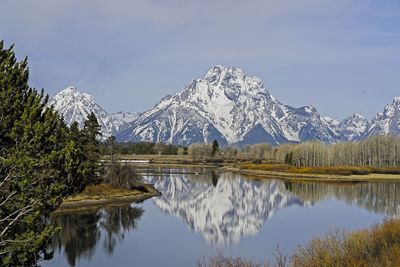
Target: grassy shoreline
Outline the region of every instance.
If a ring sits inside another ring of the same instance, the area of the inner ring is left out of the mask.
[[[276,178],[281,179],[294,181],[317,182],[400,182],[400,175],[396,174],[377,174],[355,175],[345,175],[323,174],[314,174],[310,173],[306,174],[301,174],[286,172],[270,171],[249,169],[245,169],[234,167],[229,166],[225,166],[221,168],[226,171],[237,173],[247,176],[255,176],[259,178],[272,179]]]
[[[150,160],[145,166],[164,167],[193,167],[220,168],[225,171],[239,173],[248,176],[255,176],[259,178],[272,179],[276,178],[297,181],[341,182],[400,182],[400,168],[354,167],[343,166],[339,167],[296,167],[279,164],[254,164],[249,162],[216,159],[200,160],[195,160],[188,158],[188,156],[165,155],[160,156],[156,155],[121,155],[119,160]]]
[[[103,184],[98,185],[88,186],[84,191],[79,194],[71,196],[64,200],[57,210],[55,212],[63,211],[73,209],[90,208],[95,206],[99,206],[113,204],[119,204],[133,202],[137,202],[145,200],[156,196],[160,196],[162,194],[157,190],[150,184],[143,184],[143,190],[135,189],[131,190],[120,188],[118,188]]]
[[[323,236],[314,238],[306,244],[300,246],[290,255],[281,250],[277,247],[274,251],[275,260],[271,262],[268,260],[264,264],[250,259],[236,258],[231,258],[220,253],[208,259],[199,260],[197,267],[229,267],[233,266],[238,267],[267,267],[271,266],[282,267],[305,267],[338,266],[348,267],[359,266],[399,266],[400,248],[400,219],[388,219],[381,223],[368,228],[350,232],[338,231],[329,233]]]

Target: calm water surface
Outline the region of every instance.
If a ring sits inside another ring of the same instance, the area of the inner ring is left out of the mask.
[[[161,170],[144,170],[144,175],[147,181],[153,183],[164,195],[140,203],[92,209],[83,211],[66,213],[52,216],[51,223],[62,226],[61,234],[53,241],[54,259],[42,263],[43,266],[180,266],[195,266],[198,260],[222,252],[226,255],[242,257],[262,261],[272,257],[272,251],[277,245],[291,253],[298,245],[305,244],[311,239],[337,229],[354,230],[367,227],[382,221],[386,217],[398,216],[400,212],[400,183],[373,183],[339,184],[309,183],[286,182],[282,180],[258,180],[245,178],[241,175],[203,169],[175,169]],[[161,171],[172,173],[161,175]]]

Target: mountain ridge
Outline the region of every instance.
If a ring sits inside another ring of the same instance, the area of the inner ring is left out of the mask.
[[[301,142],[314,140],[329,144],[344,141],[358,141],[369,136],[380,134],[391,134],[400,135],[400,97],[397,97],[370,121],[358,114],[353,114],[340,121],[326,116],[322,116],[314,106],[310,105],[298,107],[283,104],[271,95],[260,78],[248,75],[240,68],[217,65],[209,69],[202,78],[193,80],[182,90],[173,95],[164,96],[153,108],[140,113],[131,113],[121,112],[112,114],[108,113],[94,100],[93,96],[83,93],[79,95],[76,87],[68,87],[56,95],[51,102],[64,117],[68,125],[73,118],[80,123],[87,112],[94,111],[101,123],[102,129],[107,136],[116,135],[118,142],[141,141],[172,143],[179,145],[188,145],[193,143],[218,141],[222,145],[230,144],[243,145],[261,142],[267,142],[275,145],[291,142]],[[71,96],[64,96],[67,89],[74,92]]]
[[[165,97],[153,108],[145,112],[122,133],[117,137],[119,141],[139,141],[143,140],[157,142],[164,141],[186,145],[197,142],[209,142],[211,137],[218,137],[222,143],[241,143],[246,144],[256,142],[251,138],[257,135],[257,142],[261,141],[276,144],[288,142],[297,142],[316,139],[323,142],[332,143],[337,141],[339,137],[326,121],[320,116],[314,107],[308,106],[297,108],[282,104],[272,96],[264,86],[260,78],[246,75],[243,70],[235,67],[225,67],[217,65],[207,71],[203,78],[191,81],[183,90],[172,96]],[[187,131],[186,125],[191,125],[191,131]]]
[[[114,114],[109,113],[97,103],[92,95],[82,92],[72,85],[58,92],[50,101],[49,105],[54,107],[63,117],[66,124],[70,125],[75,121],[77,122],[79,127],[82,128],[87,117],[91,112],[95,113],[101,128],[102,135],[101,140],[105,140],[108,136],[114,135],[126,125],[138,116],[134,113],[121,112]]]

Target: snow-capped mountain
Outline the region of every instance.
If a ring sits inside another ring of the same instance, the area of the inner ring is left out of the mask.
[[[158,190],[162,192],[162,196],[152,199],[156,206],[166,213],[180,218],[191,230],[201,234],[209,242],[216,245],[226,245],[238,243],[242,237],[254,235],[260,231],[264,222],[280,209],[291,205],[310,206],[311,202],[304,202],[286,190],[283,181],[262,181],[248,180],[237,174],[225,172],[219,175],[213,173],[211,179],[209,174],[195,176],[188,174],[174,174],[159,176],[146,176],[146,181],[152,183]]]
[[[344,119],[339,123],[336,119],[332,119],[328,117],[324,118],[331,124],[331,128],[336,129],[336,132],[341,135],[341,141],[359,141],[368,137],[376,135],[395,135],[400,136],[400,97],[395,97],[392,103],[385,106],[383,113],[379,113],[370,121],[361,115],[359,114],[353,114],[349,116]]]
[[[75,87],[71,86],[57,93],[52,99],[49,104],[53,106],[63,117],[66,124],[71,125],[75,120],[79,125],[82,128],[87,117],[92,111],[95,114],[101,127],[102,135],[102,140],[112,135],[117,133],[123,123],[124,122],[119,120],[106,111],[95,101],[94,97],[88,94],[81,92]]]
[[[366,136],[379,135],[389,135],[387,134],[396,135],[400,136],[400,97],[396,97],[391,104],[386,105],[383,112],[376,115],[371,121],[370,126],[366,132]]]
[[[246,75],[241,69],[217,65],[211,68],[202,79],[193,80],[180,92],[172,96],[166,96],[152,109],[142,113],[128,128],[120,133],[116,138],[120,141],[141,141],[164,142],[186,145],[197,142],[209,142],[215,139],[221,144],[231,143],[244,144],[267,142],[274,144],[289,142],[299,142],[307,140],[318,140],[328,143],[332,143],[340,140],[340,135],[330,123],[322,117],[314,107],[308,106],[297,108],[282,104],[267,91],[260,78]]]
[[[127,128],[128,128],[130,124],[140,116],[140,113],[138,112],[125,112],[121,111],[119,112],[110,114],[120,123],[118,130],[112,134],[117,135],[118,133],[118,132],[122,131]]]
[[[361,115],[359,114],[352,114],[340,122],[341,123],[337,126],[339,130],[343,137],[343,141],[357,141],[363,138],[364,134],[368,130],[369,126],[369,121]]]
[[[242,145],[265,142],[276,144],[314,140],[326,143],[333,143],[341,141],[358,141],[369,136],[386,134],[400,135],[400,97],[396,97],[392,104],[387,105],[382,113],[378,113],[370,122],[359,114],[353,114],[340,122],[336,119],[320,115],[316,108],[310,105],[297,108],[282,104],[269,93],[259,78],[246,75],[242,69],[217,65],[208,70],[204,77],[190,82],[184,89],[173,96],[169,95],[163,98],[151,109],[141,113],[120,112],[113,114],[108,113],[94,100],[93,96],[81,92],[74,87],[69,87],[61,91],[52,99],[51,103],[63,116],[68,126],[76,120],[81,128],[90,111],[95,113],[102,128],[103,140],[111,135],[116,135],[119,142],[133,141],[144,141],[170,143],[182,145],[187,145],[198,142],[211,142],[216,139],[221,145],[230,144]]]
[[[337,129],[340,123],[340,121],[338,119],[326,116],[324,116],[324,119],[332,128]]]
[[[110,114],[112,115],[112,116],[121,122],[126,123],[128,123],[127,124],[132,122],[139,117],[140,113],[138,112],[125,112],[121,111],[119,112]]]

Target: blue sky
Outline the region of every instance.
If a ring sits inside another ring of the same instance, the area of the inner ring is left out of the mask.
[[[0,39],[4,39],[7,45],[14,43],[19,58],[28,56],[31,76],[30,81],[33,86],[44,89],[51,95],[71,84],[95,96],[99,103],[109,111],[142,111],[151,107],[166,94],[172,94],[183,89],[190,80],[200,78],[212,66],[218,64],[240,67],[249,74],[259,76],[271,94],[284,103],[295,106],[313,104],[322,114],[342,118],[352,113],[360,113],[370,118],[400,94],[400,0],[378,0],[257,0],[253,1],[217,0],[210,1],[172,0],[168,1],[100,0],[0,0]]]

